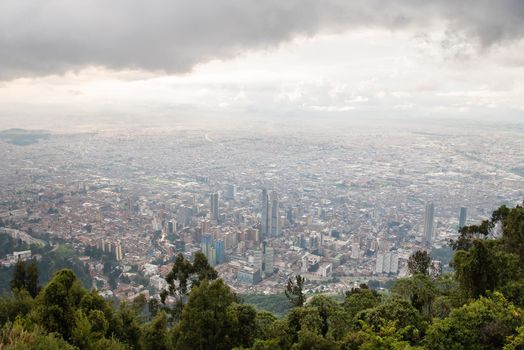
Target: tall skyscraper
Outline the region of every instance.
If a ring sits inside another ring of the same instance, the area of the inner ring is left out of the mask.
[[[209,232],[209,220],[203,220],[201,221],[200,230],[201,234],[204,234]]]
[[[121,246],[120,242],[117,242],[115,246],[114,253],[115,251],[115,258],[117,261],[121,261],[123,257],[122,252]]]
[[[221,264],[225,262],[225,244],[223,240],[216,240],[214,244],[214,245],[216,264]]]
[[[459,225],[459,229],[460,229],[465,226],[467,217],[467,209],[466,207],[462,207],[460,208]]]
[[[260,272],[267,276],[271,275],[273,273],[274,257],[274,248],[267,246],[267,242],[263,242],[260,250],[254,250],[254,259],[253,263],[254,267],[260,270]]]
[[[274,251],[272,247],[266,246],[265,245],[264,260],[264,273],[267,275],[271,275],[273,272],[274,255]]]
[[[271,232],[271,223],[272,215],[271,200],[267,189],[263,189],[262,192],[262,213],[261,234],[263,239],[267,238]]]
[[[214,265],[213,256],[214,258],[214,251],[213,253],[214,247],[214,243],[213,236],[210,234],[204,234],[202,235],[201,244],[201,249],[202,253],[206,256],[210,265]]]
[[[280,219],[279,204],[277,192],[273,191],[272,192],[270,197],[271,201],[271,236],[279,236],[280,234]]]
[[[234,200],[236,199],[236,185],[232,184],[229,184],[227,187],[227,199]]]
[[[430,245],[431,245],[432,241],[433,230],[434,222],[434,204],[431,202],[426,204],[425,210],[424,221],[424,238],[426,243]]]
[[[255,250],[254,253],[254,261],[253,263],[255,268],[259,269],[262,274],[264,266],[263,264],[264,262],[263,255],[263,251],[261,250]]]
[[[215,192],[211,194],[210,198],[211,218],[212,220],[216,220],[218,222],[220,218],[219,217],[219,196],[218,192]]]

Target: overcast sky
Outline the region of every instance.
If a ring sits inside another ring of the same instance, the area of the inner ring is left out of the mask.
[[[524,114],[524,0],[365,0],[191,0],[110,0],[1,0],[0,6],[0,127],[28,127],[27,123],[61,124],[64,120],[88,126],[100,122],[188,120],[204,117],[219,121],[231,118],[358,118],[492,118],[508,117],[519,120]]]

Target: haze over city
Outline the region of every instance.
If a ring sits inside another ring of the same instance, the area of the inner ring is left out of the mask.
[[[185,298],[171,295],[165,301],[169,276],[178,257],[193,261],[200,252],[232,291],[241,295],[281,295],[294,276],[305,276],[307,292],[339,295],[367,283],[386,290],[392,281],[410,275],[408,262],[413,253],[424,250],[431,258],[431,275],[450,272],[453,252],[449,244],[459,236],[459,228],[489,219],[498,206],[514,207],[524,199],[524,2],[520,0],[355,1],[351,0],[212,1],[64,0],[33,1],[1,0],[0,13],[0,234],[10,237],[21,245],[0,254],[0,274],[7,276],[19,260],[39,260],[48,280],[52,275],[47,266],[71,267],[88,289],[94,288],[105,298],[133,301],[140,295],[172,305]],[[501,227],[494,225],[491,235],[501,237]],[[8,290],[8,278],[4,278],[0,291]],[[50,256],[61,263],[47,264]]]

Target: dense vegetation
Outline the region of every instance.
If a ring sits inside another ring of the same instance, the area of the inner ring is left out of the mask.
[[[200,253],[191,263],[180,255],[168,277],[169,289],[162,296],[162,302],[143,298],[116,306],[101,298],[96,292],[85,290],[73,272],[66,269],[58,271],[46,286],[34,292],[34,272],[22,272],[19,265],[11,281],[12,295],[0,298],[0,349],[266,349],[316,349],[320,350],[387,349],[443,349],[500,349],[509,350],[524,349],[524,270],[524,207],[510,208],[502,207],[494,212],[492,218],[479,224],[461,229],[459,239],[450,243],[454,250],[452,264],[456,273],[438,275],[432,273],[429,255],[423,251],[413,254],[408,264],[412,277],[397,280],[388,294],[380,294],[364,285],[348,291],[342,303],[325,296],[315,296],[305,301],[302,278],[290,278],[286,292],[292,308],[281,318],[243,303],[217,275]]]
[[[284,317],[291,308],[291,306],[285,294],[283,293],[278,294],[247,294],[242,296],[243,302],[247,304],[252,305],[258,310],[267,311],[278,317]]]
[[[85,287],[90,287],[92,284],[92,279],[86,266],[79,259],[78,253],[72,249],[62,244],[55,246],[48,245],[44,246],[34,245],[29,246],[26,244],[13,239],[8,234],[0,234],[0,256],[17,251],[26,250],[31,249],[32,253],[40,255],[42,258],[35,262],[39,272],[39,278],[41,283],[46,283],[50,281],[56,271],[66,268],[71,269],[80,280]],[[10,288],[9,281],[15,270],[15,266],[0,266],[0,293],[7,292]]]

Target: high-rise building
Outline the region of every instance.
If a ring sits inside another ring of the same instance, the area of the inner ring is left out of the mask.
[[[274,258],[274,249],[266,244],[268,242],[263,242],[260,249],[254,251],[254,259],[253,263],[254,267],[258,269],[267,276],[273,274]]]
[[[115,258],[117,261],[121,261],[123,256],[120,242],[117,242],[115,246]]]
[[[375,269],[375,274],[383,274],[381,273],[390,274],[398,274],[399,266],[399,258],[397,253],[393,251],[389,252],[381,253],[377,253]]]
[[[176,221],[174,220],[169,220],[167,224],[167,228],[168,234],[174,234],[176,231]]]
[[[229,184],[227,187],[227,199],[231,200],[235,200],[236,198],[236,185],[232,184]]]
[[[216,220],[218,222],[220,218],[219,217],[219,196],[218,192],[215,192],[211,194],[210,198],[211,218],[212,220]]]
[[[390,273],[397,274],[398,274],[399,268],[399,259],[398,254],[394,253],[393,252],[391,256],[390,269]]]
[[[274,251],[272,247],[266,246],[265,245],[264,262],[264,272],[266,275],[270,275],[273,273],[274,255]]]
[[[459,225],[459,229],[460,229],[465,226],[467,217],[467,209],[466,207],[462,207],[460,208]]]
[[[387,252],[383,254],[385,255],[384,256],[383,271],[384,273],[389,274],[391,271],[391,258],[392,254],[391,252]]]
[[[253,264],[255,268],[260,270],[262,272],[264,267],[263,264],[264,259],[263,258],[263,251],[261,250],[255,250],[254,253],[254,260]]]
[[[360,243],[358,242],[353,242],[351,245],[351,258],[354,259],[359,259],[360,257]]]
[[[216,240],[214,244],[214,245],[216,264],[221,264],[225,262],[225,245],[223,240]]]
[[[271,200],[269,195],[267,189],[262,189],[262,210],[261,235],[263,239],[267,238],[270,234],[272,225],[271,223],[272,215]]]
[[[271,202],[271,226],[270,224],[271,229],[270,234],[271,232],[271,236],[279,236],[280,234],[280,218],[279,205],[278,196],[276,192],[272,191],[270,198]]]
[[[379,253],[378,255],[377,253],[376,261],[375,272],[376,274],[380,274],[383,272],[384,264],[384,255],[383,253]]]
[[[214,246],[214,242],[212,234],[208,234],[207,233],[202,235],[201,244],[201,250],[202,252],[206,257],[210,265],[213,265],[213,259],[214,253],[213,255]]]
[[[188,226],[191,222],[193,218],[194,213],[194,209],[191,207],[185,205],[181,205],[178,210],[178,217],[179,221],[182,226]]]
[[[425,242],[429,245],[431,245],[432,241],[433,232],[434,220],[434,204],[431,202],[426,204],[425,210],[424,221],[424,236]]]
[[[201,223],[200,230],[201,234],[204,234],[209,232],[209,220],[202,220]]]

